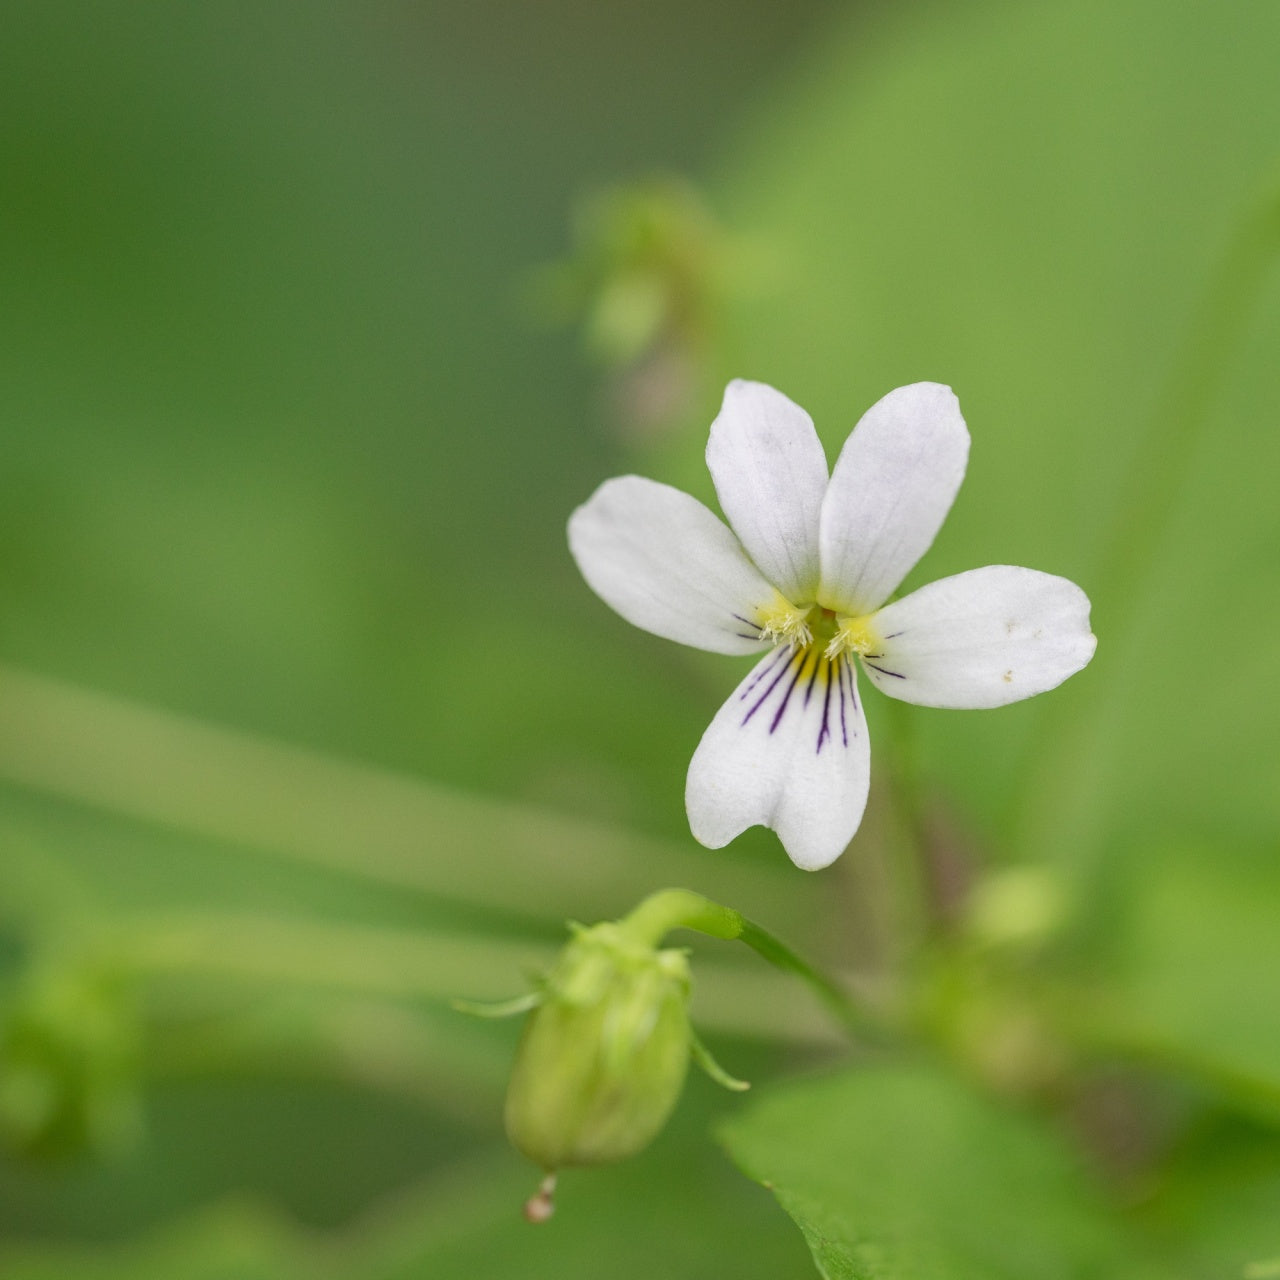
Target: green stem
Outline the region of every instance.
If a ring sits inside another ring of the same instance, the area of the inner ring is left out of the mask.
[[[656,892],[645,899],[619,923],[635,941],[646,946],[657,946],[671,929],[683,927],[726,940],[736,939],[742,931],[743,919],[740,914],[691,891],[680,889],[667,889]]]
[[[841,986],[804,960],[773,934],[734,911],[688,890],[667,888],[647,898],[619,923],[630,936],[643,945],[657,946],[666,933],[676,928],[686,928],[725,940],[737,940],[752,948],[771,965],[804,981],[845,1028],[856,1035],[865,1036],[874,1026],[869,1014],[857,1007]]]
[[[884,1030],[871,1015],[854,1003],[842,987],[803,959],[768,931],[748,920],[743,919],[739,939],[754,950],[769,963],[780,970],[797,976],[811,988],[824,1005],[850,1033],[859,1036],[877,1035]]]

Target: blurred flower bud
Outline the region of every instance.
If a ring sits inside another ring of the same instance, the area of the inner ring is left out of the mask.
[[[57,1156],[119,1147],[136,1133],[139,1120],[135,1075],[137,1044],[135,1019],[118,981],[101,973],[59,972],[33,973],[0,1004],[0,1139],[26,1155]]]
[[[772,257],[763,246],[722,226],[697,188],[673,176],[654,175],[597,190],[579,202],[574,212],[571,254],[530,274],[525,291],[528,311],[543,323],[580,325],[587,354],[609,374],[609,394],[624,429],[640,434],[675,428],[694,407],[727,301],[767,292],[777,284]]]
[[[968,928],[971,938],[982,946],[1032,949],[1052,939],[1064,923],[1068,914],[1067,893],[1061,879],[1051,869],[1035,866],[1017,866],[993,873],[976,887],[967,908]]]
[[[643,1149],[664,1125],[680,1095],[694,1043],[687,1010],[691,982],[685,952],[645,945],[613,922],[590,927],[574,926],[574,935],[546,980],[541,1003],[527,1018],[508,1091],[504,1121],[511,1141],[524,1154],[547,1170],[617,1161]]]

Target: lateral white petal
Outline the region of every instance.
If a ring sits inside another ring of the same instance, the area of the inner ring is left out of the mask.
[[[879,611],[871,623],[880,640],[879,652],[863,657],[868,676],[884,693],[908,702],[937,707],[972,709],[1002,706],[1053,688],[1089,663],[1097,644],[1089,625],[1090,601],[1080,588],[1065,578],[1017,566],[988,566],[934,582]]]
[[[868,732],[857,695],[854,665],[845,658],[832,663],[818,647],[793,651],[783,645],[764,658],[734,692],[707,728],[689,766],[685,800],[692,832],[701,843],[712,848],[722,847],[750,826],[760,824],[775,830],[794,864],[809,871],[827,866],[841,854],[860,825],[868,794],[870,766]]]
[[[815,599],[819,583],[818,529],[821,507],[828,480],[827,460],[810,415],[780,392],[764,384],[736,379],[727,386],[720,412],[712,425],[706,455],[721,507],[742,544],[764,575],[794,604],[807,604]]]
[[[570,518],[568,528],[569,547],[586,581],[606,603],[635,625],[668,639],[713,652],[741,654],[758,650],[762,644],[756,619],[758,610],[776,601],[776,592],[753,565],[730,530],[702,503],[675,488],[636,476],[624,476],[606,481]]]
[[[951,388],[934,383],[916,383],[891,392],[868,410],[850,435],[836,463],[822,507],[820,525],[821,603],[841,613],[860,615],[872,612],[890,595],[931,544],[954,499],[966,467],[970,437]]]

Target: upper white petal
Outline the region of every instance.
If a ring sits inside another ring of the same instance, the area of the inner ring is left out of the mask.
[[[916,383],[891,392],[868,410],[850,435],[836,463],[822,507],[820,525],[821,603],[841,613],[860,615],[873,611],[890,595],[931,544],[952,503],[964,475],[970,439],[955,396],[948,387],[934,383]]]
[[[776,600],[776,593],[745,554],[734,535],[708,508],[681,490],[641,477],[626,476],[606,481],[570,518],[568,529],[570,549],[587,583],[613,608],[631,623],[661,636],[710,651],[740,655],[760,649],[762,643],[755,620],[758,610]]]
[[[766,656],[730,696],[702,737],[687,772],[686,801],[691,830],[702,844],[719,849],[750,826],[760,824],[775,830],[793,862],[807,871],[827,866],[841,854],[859,826],[867,799],[870,771],[868,734],[857,693],[853,663],[844,658],[832,665],[816,647],[804,652],[783,646]]]
[[[934,582],[877,612],[871,625],[881,640],[878,653],[863,657],[868,676],[884,693],[908,702],[947,708],[983,708],[1004,705],[1053,688],[1089,663],[1097,643],[1089,627],[1090,601],[1080,588],[1065,578],[1021,567],[988,566]]]
[[[711,426],[706,458],[723,511],[742,544],[764,575],[794,604],[807,604],[815,598],[819,583],[818,531],[821,506],[829,477],[825,454],[809,414],[781,393],[764,384],[739,380],[728,384],[720,413]]]

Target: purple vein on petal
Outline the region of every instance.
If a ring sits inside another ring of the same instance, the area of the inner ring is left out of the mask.
[[[833,672],[828,668],[827,677],[825,683],[821,725],[817,740],[816,755],[820,753],[826,739],[830,737],[829,717],[831,687]]]
[[[748,711],[742,722],[744,727],[767,699],[789,668],[791,662],[787,661],[783,663],[768,686]],[[782,649],[781,653],[789,657],[793,652],[789,649]],[[803,653],[796,654],[798,664],[803,663]],[[761,677],[767,673],[776,662],[761,672]],[[794,687],[794,679],[791,686]]]
[[[780,723],[787,709],[792,694],[807,664],[808,657],[812,655],[816,661],[818,655],[816,648],[808,651],[803,651],[797,664],[795,674],[785,691],[781,702],[770,725],[769,732],[772,735]]]
[[[808,706],[823,663],[825,659],[816,647],[812,651],[817,658],[812,671],[809,673],[803,703],[804,708]]]
[[[779,659],[790,653],[790,649],[785,646],[779,646],[774,652],[772,660],[759,670],[750,680],[739,696],[740,700],[745,700],[759,683],[776,665]]]
[[[845,668],[846,664],[841,657],[836,657],[835,663],[840,703],[840,718],[843,746],[847,748],[849,744],[845,705]]]
[[[842,665],[842,674],[847,678],[850,703],[854,712],[858,710],[856,691],[856,683],[852,661],[845,661]],[[848,735],[846,729],[845,745],[848,746]],[[853,733],[856,737],[856,723]]]
[[[873,662],[867,661],[864,657],[864,663],[868,666],[884,675],[906,680],[905,674],[886,669]]]

